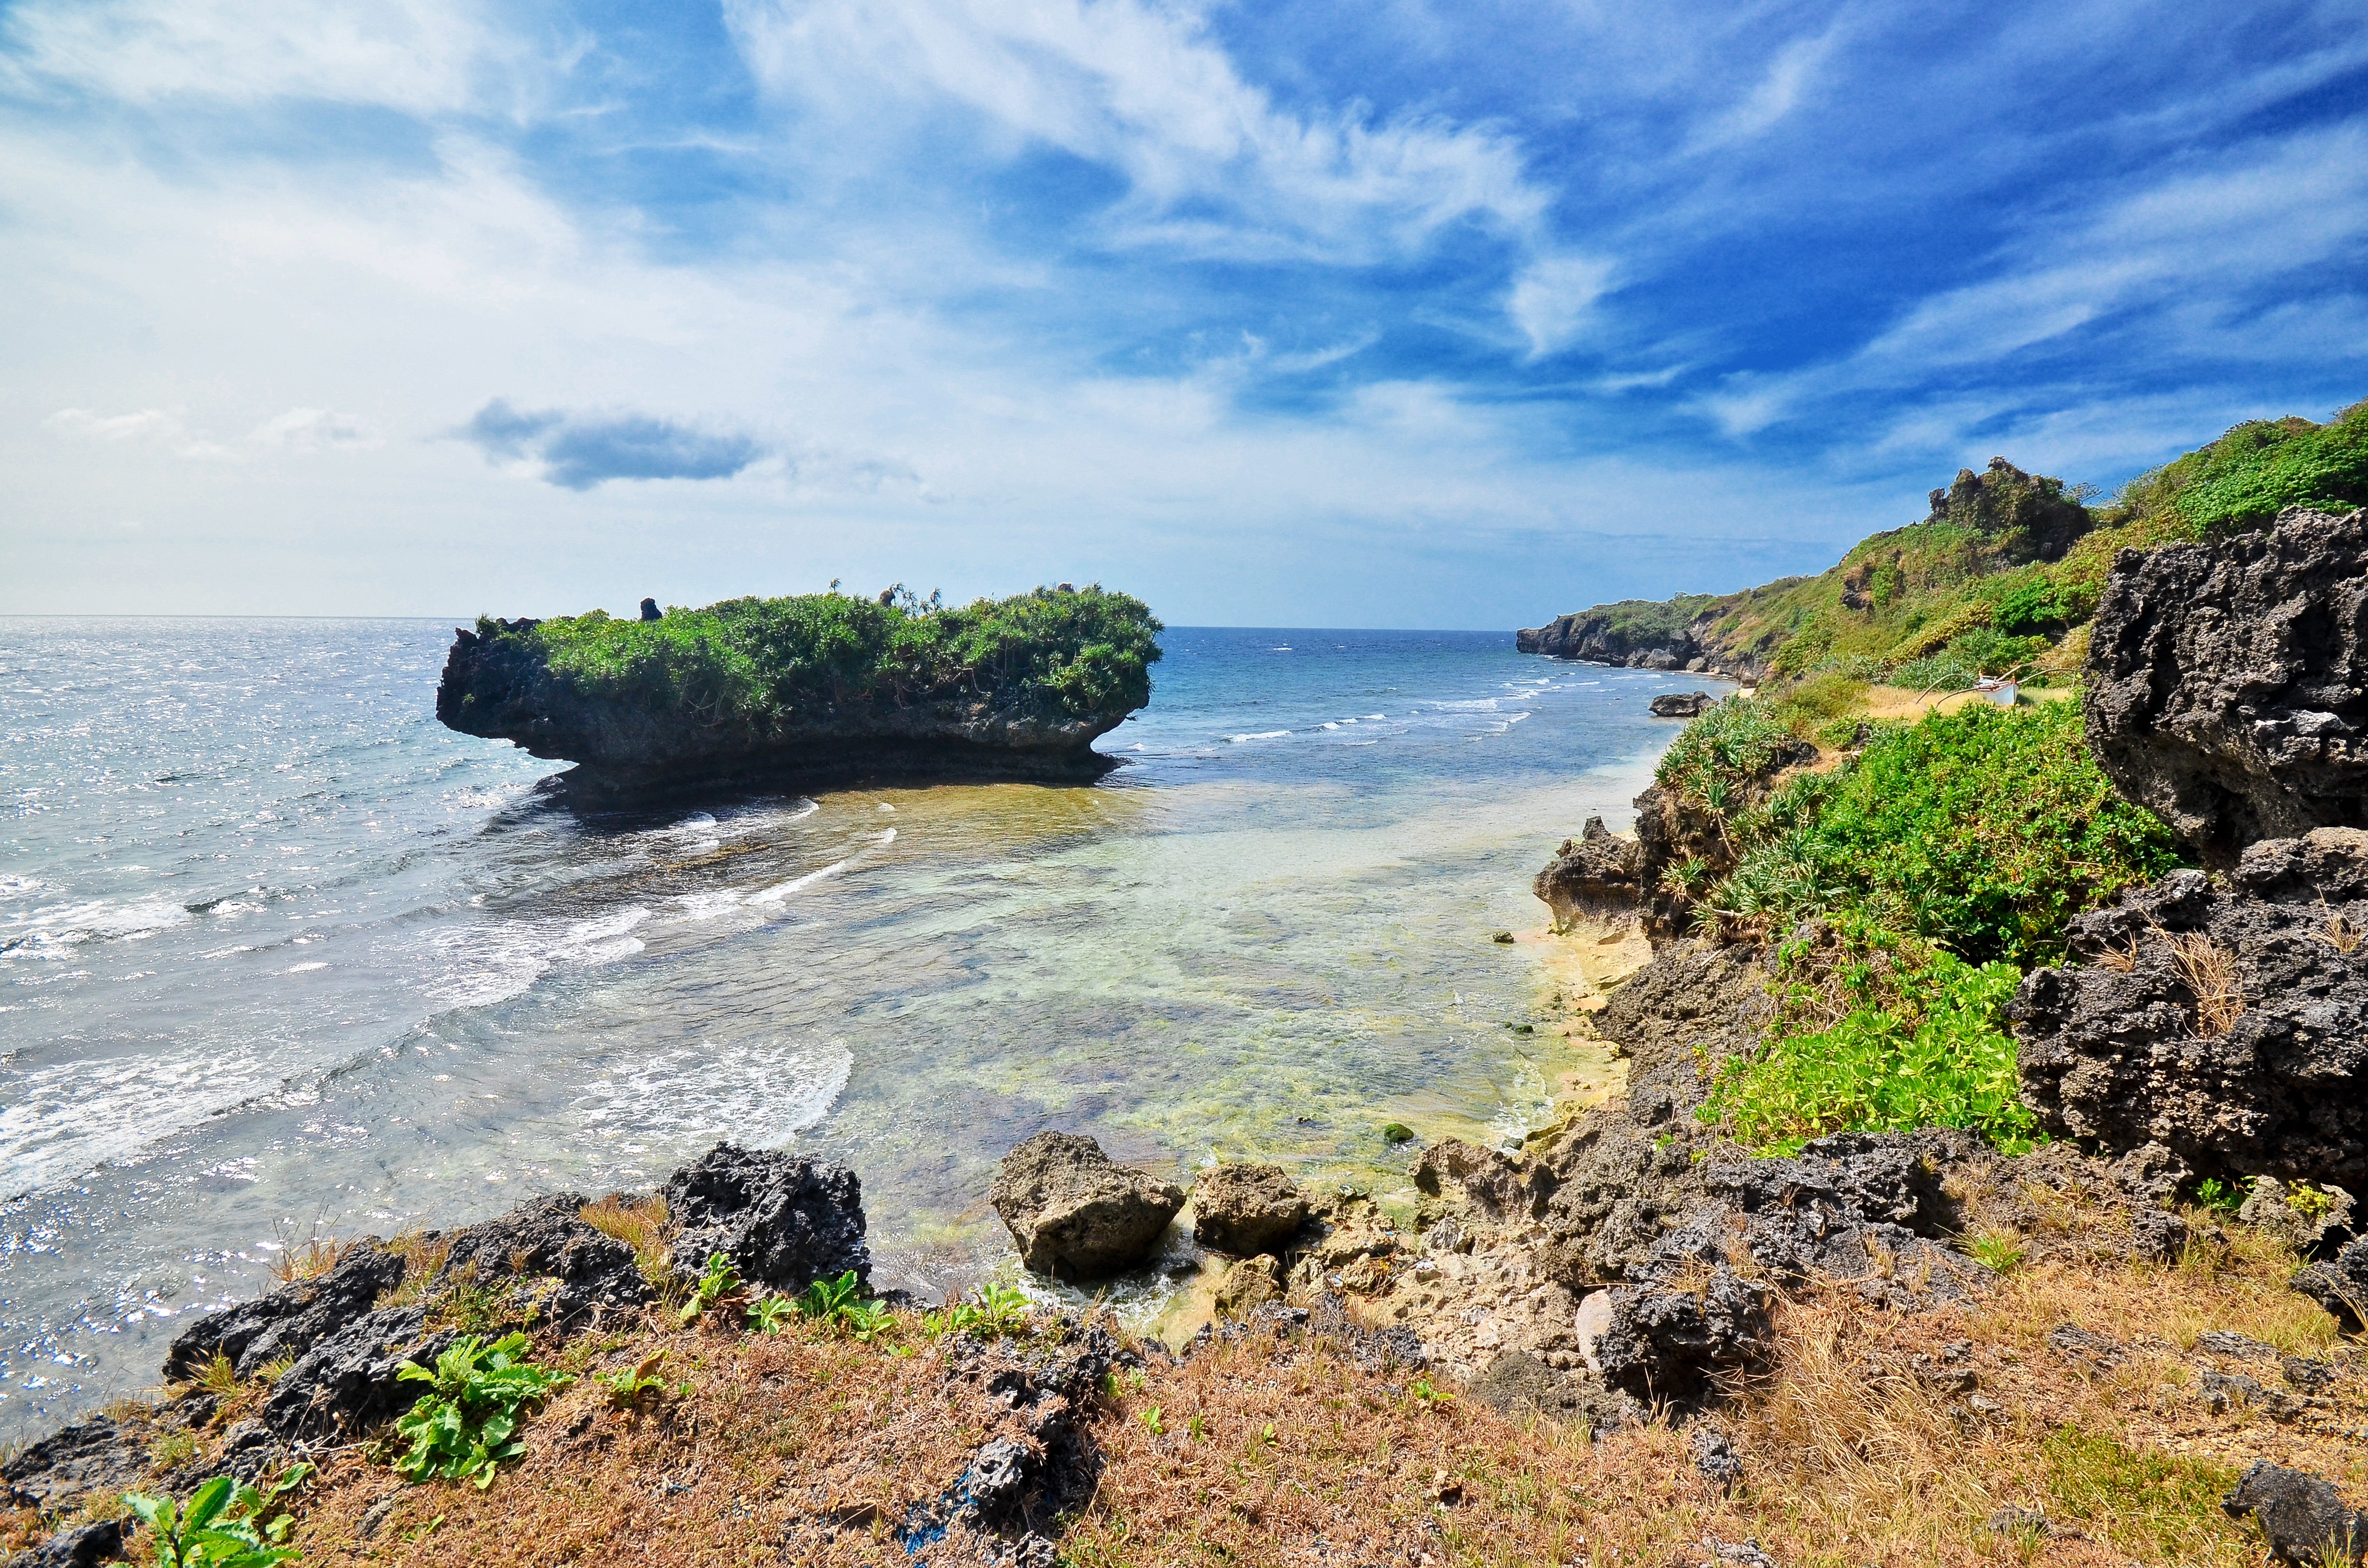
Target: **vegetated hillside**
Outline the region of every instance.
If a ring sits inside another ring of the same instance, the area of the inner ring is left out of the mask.
[[[1918,689],[1964,687],[1976,676],[2022,669],[2044,684],[2077,670],[2103,576],[2119,550],[2216,537],[2262,525],[2289,505],[2317,504],[2340,508],[2368,501],[2368,403],[2360,403],[2321,426],[2301,418],[2243,423],[2207,445],[2130,482],[2110,505],[2090,508],[2086,492],[1994,458],[1986,472],[1961,472],[1948,487],[1931,493],[1931,512],[1922,522],[1865,539],[1827,572],[1721,596],[1680,595],[1665,603],[1634,600],[1597,607],[1520,635],[1526,650],[1646,667],[1718,669],[1780,680],[1817,678],[1861,686],[1877,680]]]

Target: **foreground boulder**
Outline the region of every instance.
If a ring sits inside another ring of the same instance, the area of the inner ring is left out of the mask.
[[[2154,810],[2211,866],[2232,865],[2246,845],[2328,826],[2368,826],[2368,511],[2336,516],[2294,508],[2282,515],[2271,528],[2213,544],[2178,545],[2117,558],[2097,608],[2088,664],[2088,736],[2101,767],[2127,797]]]
[[[1281,1167],[1273,1165],[1225,1164],[1201,1173],[1191,1188],[1195,1240],[1206,1248],[1243,1256],[1280,1252],[1310,1216],[1305,1197]]]
[[[490,1282],[507,1277],[529,1282],[528,1299],[518,1301],[521,1315],[564,1331],[589,1325],[595,1319],[635,1312],[654,1296],[630,1246],[593,1228],[579,1217],[587,1201],[580,1194],[562,1193],[530,1200],[495,1220],[463,1230],[450,1238],[441,1276]]]
[[[2360,1562],[2368,1545],[2368,1517],[2346,1506],[2334,1485],[2314,1475],[2259,1460],[2247,1469],[2222,1506],[2234,1517],[2252,1517],[2260,1524],[2276,1561],[2321,1568],[2344,1568]]]
[[[370,1311],[377,1300],[402,1283],[408,1267],[404,1257],[381,1246],[374,1237],[347,1249],[331,1268],[314,1278],[292,1282],[246,1302],[198,1320],[173,1340],[163,1369],[167,1381],[194,1381],[218,1355],[228,1359],[238,1377],[245,1379],[274,1360],[300,1357],[322,1340]]]
[[[2368,1238],[2351,1240],[2331,1256],[2302,1268],[2292,1281],[2293,1288],[2314,1300],[2348,1330],[2358,1333],[2364,1326],[2363,1316],[2368,1316]]]
[[[1110,1160],[1091,1137],[1047,1131],[1026,1140],[1006,1155],[990,1190],[990,1201],[1019,1245],[1024,1267],[1032,1272],[1063,1278],[1087,1278],[1121,1270],[1144,1259],[1183,1203],[1185,1194],[1173,1184]]]
[[[835,1279],[850,1271],[868,1288],[871,1267],[859,1178],[846,1166],[774,1151],[749,1150],[725,1142],[673,1176],[661,1190],[674,1228],[671,1250],[676,1272],[696,1279],[713,1253],[726,1254],[746,1281],[780,1290],[799,1292],[817,1279]]]
[[[1690,719],[1699,716],[1716,701],[1713,695],[1703,690],[1687,693],[1669,693],[1655,697],[1648,705],[1649,711],[1656,717]]]
[[[2253,844],[2225,879],[2188,870],[2124,894],[2117,906],[2076,917],[2067,938],[2078,966],[2034,971],[2008,1009],[2019,1040],[2022,1093],[2050,1133],[2115,1150],[2158,1142],[2200,1175],[2336,1183],[2357,1191],[2368,1178],[2368,1105],[2356,1087],[2368,1062],[2368,832],[2322,828],[2302,837]]]

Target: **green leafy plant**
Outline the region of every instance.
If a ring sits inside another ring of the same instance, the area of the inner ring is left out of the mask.
[[[407,1360],[399,1370],[399,1379],[427,1382],[429,1389],[396,1423],[397,1437],[411,1446],[394,1463],[397,1471],[415,1484],[433,1478],[471,1480],[481,1491],[490,1485],[499,1464],[524,1453],[523,1440],[517,1436],[521,1411],[575,1380],[520,1358],[529,1343],[524,1333],[514,1333],[490,1345],[472,1335],[442,1352],[433,1369]]]
[[[1729,809],[1746,782],[1764,776],[1801,748],[1798,741],[1778,715],[1756,701],[1732,697],[1713,706],[1686,726],[1656,767],[1656,781],[1665,788],[1720,811]]]
[[[1164,1435],[1166,1430],[1162,1408],[1156,1404],[1147,1407],[1140,1413],[1139,1418],[1147,1430],[1155,1436]]]
[[[2027,1250],[2021,1237],[2008,1232],[1987,1232],[1971,1238],[1967,1245],[1968,1254],[1986,1267],[2001,1276],[2013,1272],[2026,1257]]]
[[[2323,1218],[2332,1211],[2336,1201],[2328,1192],[2304,1183],[2294,1183],[2287,1187],[2283,1195],[2289,1209],[2306,1219],[2315,1220]]]
[[[752,1329],[764,1334],[778,1333],[786,1323],[799,1312],[798,1303],[787,1297],[778,1294],[766,1294],[752,1300],[746,1308],[746,1321]]]
[[[925,1327],[933,1336],[967,1332],[995,1339],[1024,1330],[1032,1306],[1024,1291],[1014,1286],[990,1281],[981,1286],[974,1301],[957,1301],[925,1319]]]
[[[184,1504],[173,1498],[127,1493],[121,1499],[151,1531],[155,1568],[267,1568],[299,1557],[298,1551],[273,1543],[286,1531],[285,1517],[274,1521],[279,1527],[268,1540],[262,1520],[284,1494],[276,1490],[269,1497],[251,1486],[222,1475],[201,1484]]]
[[[1429,1407],[1436,1407],[1452,1403],[1454,1395],[1435,1386],[1425,1375],[1416,1378],[1408,1387],[1409,1396]]]
[[[2214,1177],[2205,1177],[2197,1182],[2192,1192],[2192,1200],[2198,1207],[2227,1216],[2234,1216],[2241,1208],[2247,1196],[2241,1186]]]
[[[651,1395],[664,1393],[669,1385],[658,1373],[666,1358],[667,1352],[661,1348],[632,1368],[598,1377],[597,1381],[607,1389],[611,1407],[621,1410],[636,1407]]]
[[[837,1314],[853,1339],[867,1343],[894,1335],[896,1324],[895,1314],[882,1302],[876,1300],[863,1300],[842,1304]]]
[[[797,1301],[798,1312],[826,1325],[838,1322],[844,1309],[857,1301],[860,1286],[854,1271],[848,1271],[834,1279],[814,1279]]]
[[[1810,1139],[1844,1131],[1896,1131],[1931,1126],[1966,1127],[2009,1151],[2029,1148],[2037,1123],[2019,1096],[2015,1042],[2004,1028],[2003,1009],[2021,981],[2021,972],[2004,962],[1975,967],[1939,949],[1859,922],[1849,926],[1832,949],[1792,941],[1780,949],[1779,969],[1794,982],[1783,1004],[1791,1017],[1821,1010],[1839,1015],[1823,1026],[1782,1032],[1757,1054],[1735,1058],[1722,1070],[1698,1114],[1705,1121],[1725,1123],[1738,1141],[1767,1153],[1793,1153]]]
[[[741,1282],[736,1267],[727,1254],[718,1251],[710,1255],[704,1272],[678,1313],[679,1322],[685,1325],[694,1322],[723,1298],[740,1288]]]

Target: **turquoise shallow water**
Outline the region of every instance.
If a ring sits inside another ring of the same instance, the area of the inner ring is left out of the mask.
[[[965,1283],[1008,1252],[983,1199],[1001,1151],[1046,1126],[1091,1131],[1121,1154],[1188,1170],[1215,1156],[1276,1158],[1310,1176],[1399,1184],[1407,1155],[1379,1142],[1381,1121],[1481,1137],[1512,1134],[1543,1107],[1554,1063],[1507,1028],[1537,1002],[1537,958],[1487,937],[1543,920],[1526,883],[1551,847],[1595,812],[1615,822],[1673,729],[1645,704],[1686,678],[1556,664],[1515,653],[1509,634],[1174,630],[1150,708],[1100,743],[1127,764],[1093,787],[970,786],[723,800],[647,815],[578,816],[538,786],[557,766],[440,729],[430,711],[450,622],[0,619],[0,1437],[150,1379],[179,1314],[256,1290],[275,1247],[316,1229],[339,1235],[478,1218],[538,1189],[643,1185],[718,1137],[804,1148],[849,1162],[863,1178],[882,1282],[934,1290]]]

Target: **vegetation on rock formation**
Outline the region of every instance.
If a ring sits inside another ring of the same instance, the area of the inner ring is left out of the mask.
[[[832,593],[777,598],[740,597],[699,609],[676,608],[655,621],[616,619],[600,611],[525,624],[480,619],[478,636],[532,653],[568,695],[762,732],[855,705],[897,706],[953,696],[998,694],[1014,704],[1040,703],[1052,711],[1080,718],[1142,708],[1150,699],[1149,666],[1161,656],[1156,639],[1163,627],[1141,600],[1095,585],[1073,592],[1038,591],[1005,599],[939,608],[906,595],[871,599]]]

